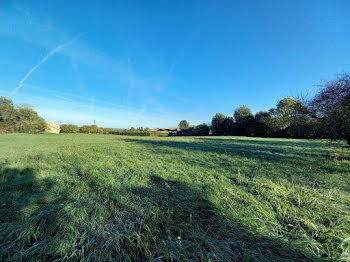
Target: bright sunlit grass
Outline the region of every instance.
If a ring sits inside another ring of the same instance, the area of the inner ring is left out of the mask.
[[[324,140],[298,140],[233,137],[133,137],[75,134],[43,135],[10,134],[0,136],[0,259],[12,261],[40,261],[60,259],[73,260],[104,260],[127,261],[153,260],[172,261],[265,261],[346,260],[350,257],[350,152],[345,142],[330,143]]]

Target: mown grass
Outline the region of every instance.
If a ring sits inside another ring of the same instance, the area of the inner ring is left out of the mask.
[[[45,261],[49,260],[92,261],[289,261],[350,260],[350,152],[345,143],[323,141],[250,138],[238,137],[132,137],[104,135],[65,134],[55,135],[45,134],[39,135],[9,134],[0,136],[0,261]]]

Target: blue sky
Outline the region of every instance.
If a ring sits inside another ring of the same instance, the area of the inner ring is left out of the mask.
[[[274,107],[279,100],[288,96],[311,95],[318,89],[315,85],[340,73],[350,71],[350,1],[264,1],[160,1],[21,1],[1,0],[0,5],[0,96],[10,97],[16,104],[29,103],[46,119],[64,123],[92,124],[94,120],[102,127],[175,127],[181,119],[186,119],[192,124],[208,122],[217,111],[231,116],[236,107],[247,104],[254,112]]]

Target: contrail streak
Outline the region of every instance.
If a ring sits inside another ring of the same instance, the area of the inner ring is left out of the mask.
[[[12,91],[10,95],[11,97],[15,95],[22,87],[27,78],[39,67],[44,63],[53,55],[58,52],[62,49],[70,45],[78,39],[81,35],[80,33],[79,35],[78,35],[69,41],[63,44],[59,45],[52,50],[37,64],[29,70],[26,74],[20,81],[17,87]]]

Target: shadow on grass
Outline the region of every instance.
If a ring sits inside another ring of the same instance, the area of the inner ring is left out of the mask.
[[[145,209],[152,213],[157,214],[157,219],[153,221],[148,226],[153,229],[154,233],[158,232],[156,243],[159,247],[163,242],[166,246],[165,253],[158,253],[157,256],[162,257],[166,257],[168,262],[172,257],[177,261],[296,261],[309,261],[316,260],[316,257],[306,252],[287,245],[287,242],[271,237],[260,236],[245,226],[230,220],[221,215],[218,209],[209,201],[203,198],[203,194],[185,184],[179,182],[169,181],[156,176],[151,176],[149,187],[132,187],[131,192],[139,197],[139,202],[143,204]],[[180,241],[177,237],[181,237]]]
[[[26,214],[30,207],[34,208],[41,204],[45,204],[48,191],[53,186],[54,182],[49,179],[44,179],[38,180],[32,168],[25,168],[21,169],[13,168],[0,168],[0,192],[2,192],[0,198],[1,202],[0,217],[0,222],[3,223],[21,218],[25,218]]]
[[[248,228],[223,217],[211,202],[207,201],[199,192],[185,184],[166,180],[151,175],[148,186],[124,186],[116,190],[111,186],[91,187],[85,197],[88,204],[84,205],[81,200],[67,197],[67,188],[60,188],[52,198],[53,191],[57,189],[55,180],[38,178],[33,169],[0,168],[0,175],[0,252],[0,257],[5,261],[31,260],[36,261],[46,261],[70,259],[76,261],[92,259],[96,261],[151,261],[228,261],[310,261],[318,259],[311,254],[291,246],[286,242],[275,238],[260,236]],[[74,222],[74,211],[86,207],[87,216]],[[122,194],[129,200],[123,201],[114,199],[117,194]],[[102,206],[104,211],[96,215],[96,211]],[[62,247],[66,248],[66,253],[59,251]],[[100,220],[96,220],[96,216],[103,216]],[[68,238],[70,246],[66,247]]]
[[[298,142],[298,146],[294,148],[293,143],[274,141],[262,141],[247,139],[248,140],[240,139],[222,139],[202,138],[198,138],[194,141],[172,140],[133,139],[129,138],[123,140],[127,142],[132,142],[152,146],[159,152],[161,147],[167,147],[185,150],[199,151],[222,154],[232,156],[238,156],[259,161],[288,164],[303,163],[307,164],[308,161],[310,161],[322,158],[329,159],[329,152],[317,147],[317,150],[311,146],[307,148],[308,142]],[[303,146],[299,148],[299,143]]]
[[[346,149],[350,148],[344,143],[340,143],[329,140],[324,139],[324,140],[300,139],[295,139],[273,138],[246,137],[246,139],[238,138],[240,137],[230,138],[224,137],[220,138],[216,137],[199,137],[198,140],[211,141],[215,141],[219,143],[223,143],[227,142],[232,143],[236,142],[237,143],[246,143],[258,145],[274,146],[285,147],[302,147],[312,149],[317,149],[315,148],[321,149],[327,146],[331,146],[337,148]]]
[[[350,190],[345,180],[344,184],[337,179],[337,174],[346,172],[349,168],[349,164],[345,161],[350,159],[350,150],[345,144],[337,143],[331,146],[328,141],[303,141],[295,140],[281,141],[273,139],[266,139],[266,140],[251,138],[244,139],[238,138],[226,138],[184,137],[186,138],[158,139],[147,139],[125,138],[123,140],[129,143],[136,143],[141,145],[145,145],[145,149],[151,154],[161,156],[168,155],[180,164],[187,164],[191,166],[196,166],[210,170],[220,170],[228,171],[227,177],[231,178],[236,176],[237,170],[241,170],[245,176],[252,178],[259,174],[268,177],[274,181],[281,182],[286,179],[291,183],[297,185],[301,183],[310,187],[314,187],[328,189],[334,188],[336,182],[339,189],[346,191]],[[200,152],[211,153],[204,155],[200,155],[196,152]]]
[[[32,168],[26,168],[20,169],[16,168],[0,167],[0,257],[0,261],[27,261],[31,260],[38,261],[50,260],[52,257],[48,251],[53,235],[56,234],[57,224],[55,227],[56,215],[64,209],[63,200],[67,198],[63,190],[60,197],[52,198],[52,191],[55,186],[55,181],[48,178],[39,178]]]

